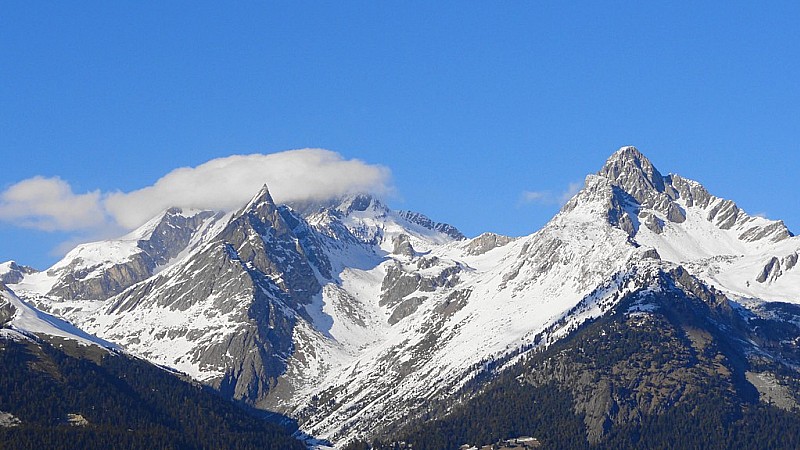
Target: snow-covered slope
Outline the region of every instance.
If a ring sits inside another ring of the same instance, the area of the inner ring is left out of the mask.
[[[653,263],[654,254],[633,244],[625,230],[609,225],[609,211],[620,209],[612,184],[603,177],[591,177],[583,191],[542,230],[526,238],[513,240],[487,234],[466,242],[455,242],[421,253],[416,251],[392,255],[372,272],[385,272],[379,294],[368,290],[375,283],[364,277],[365,286],[350,290],[368,293],[360,302],[382,312],[391,326],[379,329],[380,340],[329,377],[313,392],[311,406],[294,411],[310,433],[340,441],[391,427],[410,413],[421,412],[431,400],[453,395],[462,384],[481,370],[482,364],[511,355],[520,349],[551,341],[586,319],[599,315],[613,304],[638,266]]]
[[[89,334],[67,322],[59,318],[38,310],[19,298],[13,291],[0,284],[0,335],[10,338],[23,337],[34,335],[46,339],[54,337],[72,340],[84,345],[94,345],[111,349],[118,349],[117,345]]]
[[[360,303],[362,284],[351,280],[364,275],[369,293],[378,293],[383,278],[380,266],[389,251],[408,251],[412,244],[426,252],[454,239],[437,227],[453,232],[454,228],[419,219],[412,221],[389,209],[370,196],[358,195],[338,200],[309,213],[307,220],[288,207],[275,205],[265,186],[243,209],[205,228],[204,237],[187,248],[162,269],[104,301],[49,299],[54,289],[37,287],[35,276],[19,284],[44,307],[63,315],[89,331],[124,345],[127,349],[160,364],[177,368],[233,397],[266,407],[295,408],[298,395],[316,387],[324,376],[381,338],[377,330],[388,327],[383,312],[369,302]],[[153,232],[145,229],[108,244],[150,241]],[[122,262],[109,256],[92,262],[111,267]],[[64,270],[70,264],[58,264],[53,273]]]
[[[175,367],[237,399],[294,416],[305,432],[340,443],[394,427],[408,416],[424,412],[430,399],[448,398],[487,367],[504,366],[532,349],[548,345],[585,321],[603,314],[652,273],[675,270],[678,265],[756,310],[761,301],[800,302],[800,271],[797,267],[800,242],[781,223],[747,215],[732,202],[712,196],[699,183],[674,175],[664,176],[634,147],[625,147],[614,153],[598,173],[587,177],[584,186],[545,227],[528,237],[512,238],[489,233],[467,240],[453,227],[415,213],[393,211],[367,194],[314,203],[276,206],[266,187],[239,211],[226,216],[170,211],[123,239],[81,247],[44,274],[27,274],[14,290],[40,307],[64,316],[78,326],[160,364]],[[143,254],[155,261],[114,289],[102,288],[108,296],[81,297],[73,280],[106,279],[120,267],[131,268]]]
[[[636,173],[635,167],[644,167],[649,176],[639,178],[620,176],[617,180],[619,187],[632,196],[630,207],[632,226],[632,239],[639,245],[655,248],[662,259],[684,265],[692,272],[736,298],[800,303],[800,270],[797,266],[800,249],[800,237],[793,236],[783,223],[747,214],[731,201],[713,196],[699,183],[676,175],[662,176],[637,149],[626,146],[611,157],[601,173],[611,178],[614,174]]]
[[[36,270],[30,267],[17,264],[15,261],[8,261],[0,264],[0,283],[9,284],[14,284],[20,282],[26,276],[37,272]]]
[[[165,211],[129,234],[118,239],[95,242],[79,245],[46,271],[30,274],[17,281],[16,292],[33,297],[38,296],[61,300],[103,300],[149,277],[168,266],[182,254],[190,250],[218,231],[219,224],[224,221],[223,215],[209,211],[184,211],[179,208],[172,208]]]
[[[380,295],[368,290],[369,278],[361,276],[365,285],[354,290],[368,293],[361,302],[383,310],[391,327],[380,329],[380,340],[321,384],[313,393],[311,405],[294,411],[310,433],[342,441],[394,426],[414,411],[424,411],[428,400],[446,398],[486,364],[500,364],[529,349],[552,342],[587,319],[603,314],[630,290],[639,289],[639,274],[685,265],[688,270],[729,293],[743,292],[766,301],[797,301],[800,270],[789,272],[796,262],[798,240],[780,223],[747,215],[729,201],[710,196],[699,184],[674,175],[664,178],[636,148],[624,147],[612,156],[598,174],[588,176],[584,186],[541,231],[515,241],[486,234],[469,242],[445,244],[426,252],[404,252],[392,256],[370,273],[384,272]]]

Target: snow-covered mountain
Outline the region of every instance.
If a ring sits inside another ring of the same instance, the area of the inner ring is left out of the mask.
[[[587,177],[584,186],[545,227],[530,236],[514,238],[488,233],[467,240],[458,230],[417,213],[392,211],[370,195],[355,195],[324,202],[277,206],[265,186],[243,209],[230,214],[170,210],[123,239],[82,245],[46,272],[27,274],[11,288],[33,304],[154,362],[176,368],[234,398],[297,418],[304,432],[339,443],[391,429],[408,418],[424,413],[433,400],[447,399],[488,368],[506,367],[530,351],[546,347],[587,321],[603,315],[629,294],[641,291],[647,274],[686,271],[756,313],[766,301],[800,303],[799,240],[781,222],[747,215],[731,201],[712,196],[698,183],[675,175],[664,176],[634,147],[625,147],[613,154],[598,173]]]
[[[186,252],[200,244],[210,235],[216,234],[214,226],[222,220],[223,215],[208,211],[184,211],[179,208],[172,208],[163,212],[132,232],[118,239],[82,244],[71,251],[60,261],[47,270],[25,278],[24,284],[18,288],[61,300],[102,300],[120,292],[126,288],[149,277],[168,266]]]
[[[662,259],[684,265],[709,283],[722,288],[736,299],[750,298],[777,301],[798,302],[798,288],[800,284],[800,270],[793,270],[797,264],[800,240],[791,233],[782,222],[749,215],[731,201],[713,196],[699,183],[676,175],[662,176],[642,154],[632,147],[626,147],[613,155],[599,175],[616,180],[620,188],[633,199],[624,212],[628,216],[619,218],[637,244],[655,248]]]
[[[0,264],[0,283],[9,284],[21,282],[25,275],[36,273],[36,270],[27,266],[22,266],[13,261],[7,261],[7,262]]]

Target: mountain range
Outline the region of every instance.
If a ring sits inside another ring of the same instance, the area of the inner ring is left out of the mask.
[[[754,445],[771,437],[766,431],[778,423],[797,428],[800,399],[800,240],[781,222],[747,214],[732,201],[711,195],[701,184],[675,174],[663,175],[633,146],[615,152],[543,228],[526,237],[511,237],[487,233],[469,239],[454,227],[410,211],[393,211],[372,195],[358,193],[329,200],[276,204],[265,185],[241,210],[230,212],[169,209],[120,239],[79,245],[49,269],[39,272],[11,261],[0,266],[0,279],[4,285],[0,314],[3,340],[62,341],[66,339],[180,373],[245,407],[279,414],[296,422],[297,434],[318,447],[413,444],[413,448],[457,448],[463,444],[481,445],[526,434],[557,447],[642,447],[659,436],[709,421],[719,432],[704,435],[720,445]],[[0,410],[24,424],[25,419],[0,400]],[[774,446],[797,447],[791,436]]]

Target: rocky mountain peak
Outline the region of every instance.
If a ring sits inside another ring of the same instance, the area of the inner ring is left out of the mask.
[[[781,221],[760,221],[744,212],[732,201],[713,196],[699,183],[674,174],[663,176],[647,158],[633,146],[626,146],[613,153],[596,176],[588,178],[582,193],[565,206],[564,210],[569,211],[579,203],[601,201],[613,205],[629,206],[629,216],[638,216],[638,220],[658,235],[663,231],[665,221],[680,224],[687,220],[687,208],[702,209],[707,220],[720,230],[730,230],[736,234],[735,238],[741,241],[752,242],[767,239],[775,243],[793,236]],[[622,211],[614,211],[615,207],[609,207],[609,219],[612,224],[617,224],[615,217],[621,217]],[[636,233],[635,219],[627,230],[632,238]]]
[[[388,208],[381,203],[381,202],[371,194],[360,193],[348,195],[339,200],[335,210],[338,211],[346,216],[356,213],[368,211],[370,209],[383,212],[388,212]]]
[[[279,288],[302,303],[306,303],[321,289],[315,277],[309,258],[313,245],[295,234],[293,229],[299,226],[297,217],[286,207],[277,207],[265,184],[248,204],[236,215],[231,220],[216,238],[217,242],[223,243],[227,249],[227,257],[276,280]],[[289,225],[287,218],[295,225]]]
[[[411,211],[402,210],[397,212],[399,215],[410,222],[434,231],[437,231],[446,235],[455,240],[465,240],[466,238],[457,228],[447,223],[435,222],[423,214]]]
[[[640,206],[657,211],[662,214],[671,222],[680,223],[684,222],[686,218],[685,213],[674,201],[680,195],[671,184],[639,150],[632,146],[627,146],[621,148],[610,157],[597,175],[606,179],[620,191],[634,199]]]
[[[328,213],[339,217],[366,212],[370,210],[376,211],[380,214],[386,213],[390,210],[374,196],[367,193],[353,193],[337,197],[322,199],[316,199],[296,200],[287,202],[287,206],[301,216],[306,217],[323,213]]]
[[[8,261],[0,264],[0,286],[2,283],[9,284],[14,284],[19,282],[23,279],[25,275],[38,272],[36,270],[30,267],[17,264],[15,261]]]
[[[242,213],[253,212],[261,216],[265,216],[272,215],[277,208],[277,207],[271,195],[266,182],[261,188],[242,210]]]
[[[661,193],[665,192],[664,178],[645,155],[633,146],[627,146],[621,148],[609,158],[599,173],[621,187],[641,203],[655,191]]]

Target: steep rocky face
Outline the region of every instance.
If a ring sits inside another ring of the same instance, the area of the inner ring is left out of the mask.
[[[158,268],[166,264],[186,249],[202,229],[222,216],[210,211],[204,211],[185,214],[180,208],[173,208],[166,211],[161,217],[146,224],[142,228],[115,242],[108,241],[81,245],[66,256],[63,260],[47,271],[48,276],[57,278],[47,295],[51,297],[67,300],[80,299],[102,300],[119,293],[125,289],[153,275]]]
[[[6,326],[5,325],[10,322],[16,312],[16,308],[11,303],[5,296],[0,296],[0,327]],[[8,288],[0,281],[0,290],[5,290]]]
[[[266,276],[248,267],[248,261],[240,260],[230,245],[219,241],[207,246],[184,265],[128,290],[112,299],[113,303],[102,317],[95,318],[96,322],[88,325],[89,329],[114,340],[128,343],[128,347],[155,361],[189,372],[233,398],[255,401],[265,396],[283,370],[284,361],[291,353],[295,317],[286,311],[294,300]],[[169,346],[180,346],[185,352],[176,352]]]
[[[408,236],[404,234],[401,234],[394,238],[393,243],[393,248],[392,253],[396,255],[401,255],[409,258],[413,258],[416,253],[410,241]]]
[[[246,267],[270,278],[286,294],[299,304],[310,302],[312,296],[320,292],[321,286],[316,278],[305,248],[288,224],[272,199],[265,185],[256,196],[223,230],[215,240],[225,242],[230,253],[230,257],[238,261]]]
[[[463,240],[467,238],[456,228],[450,224],[435,222],[423,214],[410,211],[399,211],[399,215],[410,222],[420,225],[431,230],[440,232],[447,235],[456,240]]]
[[[470,255],[476,256],[481,255],[496,248],[504,246],[513,241],[514,238],[493,233],[484,233],[469,241],[466,247],[466,252]]]
[[[54,286],[47,294],[52,297],[67,299],[104,299],[122,291],[123,289],[149,277],[154,266],[148,264],[148,260],[143,253],[135,253],[128,261],[98,270],[98,266],[82,267],[85,260],[77,259],[65,267]],[[47,274],[59,276],[57,272],[50,272]]]
[[[673,187],[665,183],[665,179],[649,160],[634,147],[623,147],[610,157],[598,174],[610,180],[627,194],[634,198],[640,205],[663,213],[667,219],[673,222],[680,223],[686,220],[684,211],[672,201],[676,198],[676,193]]]
[[[164,265],[184,251],[196,234],[200,230],[206,225],[208,220],[214,218],[218,218],[222,215],[211,211],[185,212],[179,208],[169,208],[156,226],[146,238],[138,240],[137,245],[148,257],[154,267]]]
[[[739,240],[751,242],[763,240],[778,242],[794,236],[781,221],[760,221],[744,212],[731,200],[720,199],[712,195],[700,184],[677,175],[663,176],[644,155],[634,147],[623,147],[610,157],[598,175],[605,178],[635,200],[642,218],[648,219],[656,227],[663,228],[654,222],[657,217],[678,224],[686,221],[687,208],[695,208],[703,211],[707,220],[721,230],[737,230]]]
[[[395,306],[408,296],[414,293],[431,293],[442,287],[451,288],[459,284],[459,274],[463,269],[458,265],[446,266],[437,261],[430,259],[421,258],[413,265],[408,265],[397,261],[386,267],[386,274],[381,286],[381,296],[379,304],[391,308]],[[428,274],[419,273],[420,267],[431,267],[435,265],[439,266],[435,272]]]
[[[127,344],[129,348],[152,360],[184,370],[231,397],[257,405],[266,398],[286,369],[287,362],[295,353],[294,330],[298,320],[306,316],[304,306],[322,291],[316,274],[329,271],[330,265],[319,250],[317,240],[289,209],[278,208],[265,186],[245,207],[233,216],[217,235],[185,259],[156,276],[135,285],[109,300],[108,308],[101,314],[92,316],[84,326],[98,334]],[[185,348],[184,352],[176,351],[176,347]]]

